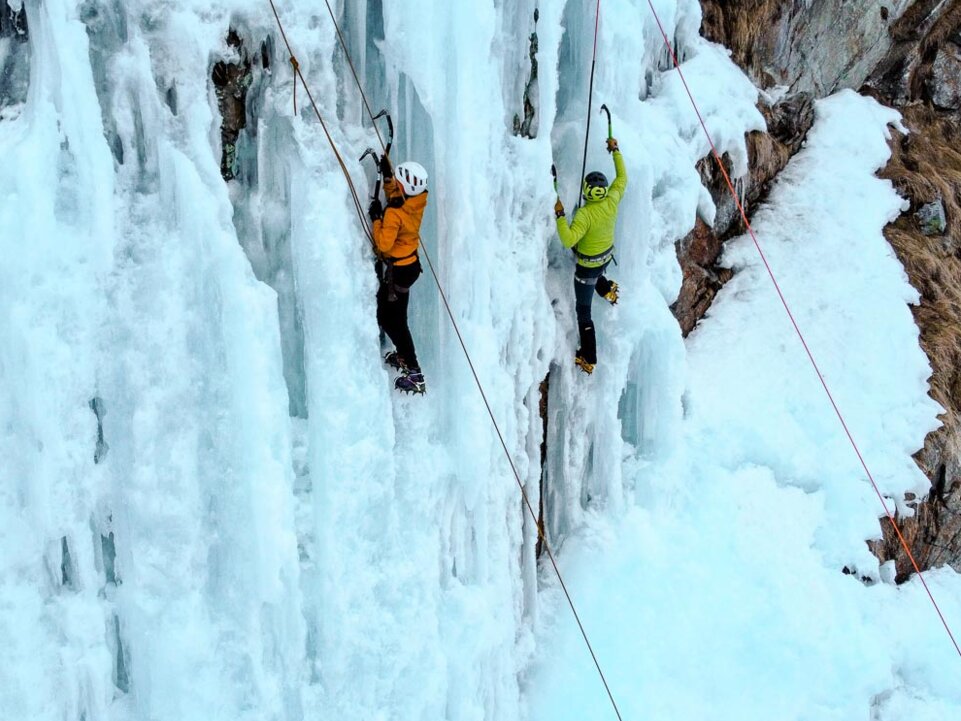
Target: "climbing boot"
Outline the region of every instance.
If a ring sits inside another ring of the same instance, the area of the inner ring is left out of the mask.
[[[591,374],[593,371],[597,362],[596,337],[593,322],[589,321],[580,321],[578,325],[580,345],[575,356],[575,363],[581,370],[587,374]]]
[[[395,388],[405,393],[422,394],[426,393],[426,385],[424,377],[422,373],[419,369],[414,369],[404,368],[404,374],[395,380]]]
[[[596,364],[588,362],[579,352],[575,357],[575,363],[585,374],[590,375],[593,373]]]
[[[395,351],[389,351],[384,357],[385,364],[392,368],[402,372],[406,370],[407,366],[402,357]]]
[[[609,290],[601,296],[612,305],[616,305],[619,298],[619,287],[617,283],[611,280],[609,284]]]

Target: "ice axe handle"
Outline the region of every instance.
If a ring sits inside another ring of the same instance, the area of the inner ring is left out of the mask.
[[[613,138],[612,125],[611,114],[606,104],[602,104],[601,111],[607,115],[608,125],[608,139]]]
[[[394,138],[394,128],[391,116],[385,107],[371,119],[374,124],[379,118],[386,118],[388,126],[388,139],[384,149],[385,153],[384,154],[389,157]]]

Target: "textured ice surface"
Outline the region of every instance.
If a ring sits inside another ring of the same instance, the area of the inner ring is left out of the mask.
[[[588,657],[567,635],[574,628],[534,556],[535,535],[430,277],[413,287],[412,324],[430,390],[425,398],[398,398],[380,361],[372,264],[341,173],[302,95],[294,116],[290,67],[266,0],[25,0],[28,40],[0,39],[0,58],[19,79],[0,114],[0,718],[42,720],[487,719],[562,716],[551,709],[598,709],[603,701],[588,672],[566,681]],[[429,169],[432,191],[422,235],[534,505],[541,482],[539,384],[551,370],[545,480],[548,526],[606,657],[617,663],[624,624],[649,619],[658,632],[730,624],[724,677],[701,665],[671,676],[670,638],[645,650],[652,693],[624,699],[637,718],[652,695],[681,696],[695,709],[710,708],[722,679],[730,699],[742,697],[756,665],[801,672],[788,662],[807,647],[822,653],[846,631],[878,656],[847,686],[829,685],[804,710],[868,708],[871,693],[887,721],[903,708],[934,713],[954,697],[917,649],[942,642],[913,589],[865,588],[837,571],[843,560],[872,576],[863,547],[878,511],[832,430],[831,420],[804,367],[764,405],[761,385],[788,371],[790,333],[782,318],[741,302],[771,290],[740,248],[729,259],[742,270],[687,348],[669,309],[681,283],[674,242],[714,209],[694,167],[707,149],[645,1],[605,1],[594,96],[610,106],[631,179],[618,230],[620,306],[595,308],[602,360],[593,378],[575,375],[571,260],[554,239],[550,163],[559,165],[562,198],[572,207],[579,181],[595,3],[552,0],[339,3],[345,36],[375,108],[390,107],[399,130],[393,159],[416,158]],[[852,155],[844,177],[851,249],[816,219],[794,220],[830,163],[799,160],[772,206],[772,255],[808,280],[825,258],[854,252],[868,261],[834,263],[809,297],[811,325],[860,288],[870,294],[847,315],[876,312],[848,357],[829,333],[853,333],[853,319],[842,315],[820,340],[840,387],[871,391],[863,406],[845,397],[887,492],[896,497],[922,483],[909,458],[936,412],[923,394],[926,369],[906,307],[910,292],[878,231],[899,202],[870,172],[885,158],[881,129],[862,138],[819,130],[832,155]],[[302,0],[277,2],[300,63],[362,194],[368,179],[356,159],[375,141],[323,4]],[[656,2],[720,147],[744,169],[744,132],[762,127],[756,91],[719,48],[700,40],[698,2]],[[793,605],[786,628],[772,615],[744,637],[737,579],[744,575],[759,595],[815,583],[842,619],[812,642],[807,606]],[[221,179],[221,120],[211,74],[220,61],[248,64],[246,123],[231,154],[235,180]],[[531,139],[514,136],[535,29],[539,47]],[[824,118],[855,111],[865,128],[882,128],[889,114],[845,100],[822,106]],[[781,259],[777,230],[793,224],[813,243]],[[597,115],[587,165],[611,172]],[[877,368],[865,366],[889,337],[904,353]],[[715,523],[748,535],[711,547]],[[751,501],[743,514],[762,527],[736,523],[739,498]],[[777,445],[803,420],[796,444]],[[243,41],[240,51],[226,41],[231,27]],[[663,564],[660,586],[646,564]],[[680,588],[700,591],[679,604]]]

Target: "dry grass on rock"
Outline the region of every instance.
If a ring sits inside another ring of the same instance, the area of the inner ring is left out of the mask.
[[[961,559],[961,412],[961,149],[961,127],[956,116],[938,113],[927,105],[915,104],[902,110],[909,135],[896,134],[892,141],[892,159],[880,176],[889,179],[910,202],[912,208],[886,229],[885,234],[897,253],[912,283],[921,295],[921,304],[913,309],[921,334],[921,344],[932,363],[931,394],[945,409],[942,428],[930,433],[915,459],[932,481],[932,489],[927,499],[917,499],[915,517],[898,519],[904,533],[922,569]],[[884,540],[874,548],[881,560],[896,559],[898,580],[909,576],[912,566],[889,524],[884,522]],[[946,232],[941,236],[925,236],[915,213],[921,206],[941,198],[948,218]]]

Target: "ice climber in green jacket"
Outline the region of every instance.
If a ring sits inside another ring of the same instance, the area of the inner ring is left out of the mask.
[[[615,181],[608,187],[607,176],[594,170],[585,177],[582,192],[586,204],[575,212],[572,224],[568,226],[563,205],[559,199],[555,205],[558,235],[564,247],[572,248],[577,259],[574,277],[574,285],[580,345],[575,356],[575,362],[586,374],[591,374],[597,362],[595,329],[590,315],[594,291],[614,306],[618,301],[618,285],[603,274],[614,255],[614,236],[618,207],[627,185],[627,172],[616,139],[608,138],[607,149],[612,154],[616,172]]]

